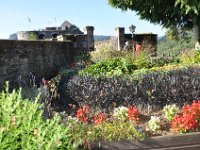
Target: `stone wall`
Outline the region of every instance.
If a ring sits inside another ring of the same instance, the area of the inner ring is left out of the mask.
[[[52,77],[57,74],[60,67],[65,65],[68,63],[70,63],[75,55],[73,43],[71,42],[48,41],[27,41],[7,40],[0,40],[0,84],[1,86],[8,80],[13,84],[21,79],[24,82],[29,82],[30,76],[30,74],[32,74],[36,77],[36,82],[40,82],[43,77],[47,79],[51,78]]]
[[[124,27],[117,27],[116,30],[116,46],[118,50],[123,50],[126,41],[130,41],[130,44],[132,40],[136,43],[142,45],[142,49],[145,50],[147,50],[153,53],[154,54],[156,53],[157,49],[157,34],[148,33],[136,34],[135,33],[132,37],[132,34],[125,34],[125,30]]]

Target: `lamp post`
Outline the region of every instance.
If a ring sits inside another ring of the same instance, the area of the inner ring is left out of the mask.
[[[137,27],[132,24],[129,28],[129,29],[132,34],[132,41],[133,49],[133,53],[134,55],[135,48],[133,44],[133,40],[134,34],[136,28]]]

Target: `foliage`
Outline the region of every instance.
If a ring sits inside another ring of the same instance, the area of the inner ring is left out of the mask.
[[[88,122],[90,110],[90,108],[87,104],[86,106],[83,106],[83,108],[79,108],[77,111],[76,118],[77,116],[77,120],[78,119],[84,123]]]
[[[108,77],[125,75],[136,74],[135,71],[138,72],[140,72],[140,68],[141,69],[145,70],[145,68],[149,68],[163,66],[171,61],[162,57],[160,58],[151,57],[147,52],[143,52],[138,56],[133,57],[132,55],[126,55],[125,57],[117,58],[105,61],[99,62],[93,65],[89,66],[85,69],[80,72],[81,75],[88,76],[99,77],[104,76]]]
[[[79,104],[89,104],[95,107],[105,109],[113,106],[113,102],[118,105],[122,105],[127,106],[127,104],[133,104],[137,106],[142,109],[146,109],[149,107],[148,105],[152,106],[151,109],[155,109],[161,106],[165,106],[166,104],[175,103],[179,105],[183,105],[184,103],[196,98],[200,97],[200,92],[199,86],[200,80],[199,76],[200,72],[199,66],[193,66],[187,67],[174,65],[172,66],[165,66],[160,68],[158,67],[152,68],[152,72],[150,72],[141,77],[139,80],[133,80],[126,78],[122,77],[100,78],[94,78],[90,76],[74,76],[68,83],[67,90],[72,99]]]
[[[96,62],[111,60],[112,59],[121,57],[126,55],[126,52],[116,50],[116,49],[112,43],[110,42],[102,42],[95,45],[96,46],[96,50],[92,52],[90,52],[91,60],[91,61]]]
[[[173,120],[172,123],[171,127],[177,132],[182,133],[190,132],[194,131],[198,131],[200,127],[199,125],[200,123],[200,100],[196,101],[194,101],[191,105],[187,105],[182,108],[182,112],[181,113],[176,115]]]
[[[151,116],[151,118],[149,122],[148,121],[148,126],[152,131],[156,132],[160,130],[161,128],[161,121],[159,117]]]
[[[166,118],[170,121],[172,121],[175,115],[179,112],[179,108],[174,104],[172,105],[167,105],[163,108],[163,112],[165,117]]]
[[[37,34],[33,33],[35,32],[30,32],[32,33],[29,33],[28,38],[28,40],[37,40],[38,39]]]
[[[146,52],[141,52],[139,56],[137,56],[134,60],[134,65],[137,66],[137,69],[148,68],[149,68],[153,67],[153,63],[151,59],[150,54],[149,54]]]
[[[94,124],[101,124],[106,121],[107,117],[108,116],[104,113],[100,113],[102,112],[98,113],[95,117],[94,115]]]
[[[197,0],[190,1],[186,0],[173,0],[163,1],[159,0],[159,1],[139,0],[108,0],[110,5],[116,8],[119,8],[123,10],[131,10],[135,11],[139,15],[141,19],[144,19],[150,21],[150,22],[159,24],[166,28],[175,27],[180,27],[184,29],[192,29],[194,25],[198,25],[199,27],[199,11],[200,13],[199,1]]]
[[[158,48],[157,52],[158,56],[162,56],[167,57],[170,59],[175,60],[178,55],[183,51],[188,49],[192,49],[194,47],[195,43],[194,39],[192,37],[195,35],[191,32],[187,32],[186,38],[185,36],[184,39],[181,35],[181,38],[179,35],[179,40],[177,41],[171,40],[166,37],[166,36],[162,38],[162,39],[158,41]]]
[[[180,54],[180,62],[182,62],[184,64],[191,64],[200,63],[200,51],[198,50],[186,50],[188,51],[184,51],[184,52]]]
[[[124,120],[125,121],[128,117],[128,108],[123,106],[116,108],[114,110],[113,116],[118,119],[120,120]]]
[[[124,59],[116,58],[117,59],[107,60],[109,61],[100,62],[90,66],[89,67],[85,69],[80,72],[81,75],[90,76],[98,77],[103,76],[119,76],[123,74],[129,74],[134,70],[136,69],[136,66],[133,64],[129,62]]]
[[[2,91],[0,94],[0,141],[1,149],[10,149],[14,150],[19,149],[25,149],[29,150],[38,149],[72,149],[71,133],[68,132],[69,128],[59,123],[61,119],[56,114],[50,121],[49,119],[45,120],[42,116],[43,112],[41,109],[41,105],[37,103],[39,96],[35,102],[32,102],[27,99],[23,99],[21,94],[21,90],[18,91],[14,90],[10,93],[7,85],[6,91]]]
[[[85,53],[81,55],[79,55],[74,57],[74,61],[86,61],[90,59],[90,54],[89,53]]]
[[[100,134],[99,136],[102,141],[117,141],[126,139],[127,140],[140,140],[144,139],[144,134],[140,133],[135,127],[135,122],[133,121],[126,121],[128,122],[121,120],[113,120],[112,122],[108,122],[101,124],[100,125],[96,127],[96,129]]]
[[[69,68],[64,68],[64,67],[60,69],[60,74],[62,78],[65,78],[70,77],[78,73],[77,72],[77,71],[73,69]]]
[[[104,113],[100,112],[92,112],[89,105],[85,105],[77,109],[76,118],[71,117],[68,117],[68,124],[69,122],[71,128],[70,129],[73,134],[74,134],[73,138],[75,143],[81,143],[86,146],[88,142],[92,142],[96,141],[100,142],[103,141],[108,141],[121,140],[128,139],[132,140],[133,139],[137,140],[139,139],[143,139],[144,137],[143,133],[140,133],[136,128],[136,123],[139,119],[139,113],[137,109],[135,107],[131,106],[125,110],[127,110],[127,115],[124,119],[116,118],[116,117],[113,113],[109,114]],[[126,108],[122,106],[121,108]]]
[[[177,32],[177,28],[171,28],[167,30],[166,35],[168,39],[176,41],[180,40],[178,34],[179,36],[178,30]]]

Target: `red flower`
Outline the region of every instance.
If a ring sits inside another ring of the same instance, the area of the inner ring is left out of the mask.
[[[85,123],[88,122],[90,110],[90,107],[87,105],[83,106],[83,107],[78,109],[76,115],[77,118],[81,121]]]
[[[100,124],[105,121],[106,121],[107,117],[105,113],[100,113],[94,117],[94,123],[96,124]]]
[[[180,133],[187,132],[196,131],[198,129],[200,121],[200,102],[199,100],[197,101],[192,101],[194,102],[190,105],[187,105],[182,108],[182,113],[180,115],[176,115],[173,120],[172,123],[171,127],[177,131],[175,132],[182,132]]]
[[[136,108],[132,106],[131,105],[128,109],[129,116],[129,120],[133,120],[137,123],[138,123],[140,114],[137,108]]]
[[[47,80],[43,79],[42,81],[45,86],[48,86],[50,82],[51,81]]]

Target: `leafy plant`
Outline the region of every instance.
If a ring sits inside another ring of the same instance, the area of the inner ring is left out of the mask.
[[[179,108],[174,104],[172,105],[166,105],[163,109],[164,116],[170,121],[172,121],[175,115],[179,112]]]
[[[89,106],[88,105],[84,105],[83,107],[78,108],[76,115],[76,118],[70,117],[72,116],[68,117],[68,124],[69,124],[71,128],[70,127],[71,132],[75,135],[72,138],[74,139],[74,143],[81,143],[87,147],[89,142],[90,143],[95,141],[99,142],[104,141],[110,141],[128,139],[132,140],[133,139],[137,140],[140,139],[140,140],[144,138],[144,134],[139,132],[136,128],[136,123],[139,119],[139,113],[137,109],[135,107],[131,106],[128,108],[122,106],[117,109],[114,110],[115,114],[108,114],[100,112],[94,112],[92,113]],[[128,115],[123,116],[125,112]],[[116,115],[117,112],[117,117]]]
[[[119,107],[114,109],[114,111],[113,116],[120,120],[121,120],[125,121],[128,117],[128,108],[123,106],[121,106]]]
[[[185,52],[181,53],[179,57],[180,57],[180,62],[182,62],[184,64],[189,64],[200,63],[200,51],[198,50],[186,50]]]
[[[151,118],[149,122],[148,121],[148,126],[152,131],[157,132],[161,129],[161,121],[159,117],[151,116]]]
[[[31,32],[30,34],[29,32],[28,39],[29,40],[37,40],[38,38],[37,34],[33,32]]]
[[[116,58],[114,59],[102,62],[97,63],[93,65],[92,65],[85,69],[80,72],[81,75],[97,77],[104,76],[119,76],[123,74],[129,74],[136,68],[135,65],[130,63],[123,59],[119,58]]]
[[[190,105],[187,105],[182,108],[182,112],[179,114],[175,115],[175,116],[172,122],[171,126],[176,132],[181,133],[185,133],[194,131],[198,131],[200,127],[199,125],[200,121],[200,100],[196,101],[192,101],[194,102]]]
[[[62,149],[64,148],[69,149],[73,149],[72,145],[71,134],[68,127],[60,124],[60,117],[56,114],[50,121],[49,119],[45,120],[42,115],[43,111],[41,110],[41,106],[38,102],[39,96],[33,103],[27,99],[22,99],[21,89],[17,91],[13,90],[10,94],[7,82],[7,86],[6,90],[0,93],[0,141],[1,149],[10,149],[14,150],[21,149],[33,150],[34,149]]]
[[[98,62],[110,60],[112,59],[121,57],[126,55],[126,53],[121,51],[116,50],[116,48],[115,48],[113,43],[109,42],[102,42],[100,43],[99,43],[95,45],[96,49],[96,51],[91,52],[90,51],[91,61],[96,62]]]
[[[129,140],[140,140],[144,139],[144,134],[143,134],[137,130],[135,126],[135,122],[133,121],[126,121],[115,119],[116,120],[111,120],[113,121],[103,123],[97,126],[95,126],[95,130],[98,131],[99,135],[97,135],[101,141],[117,141],[126,139]]]

